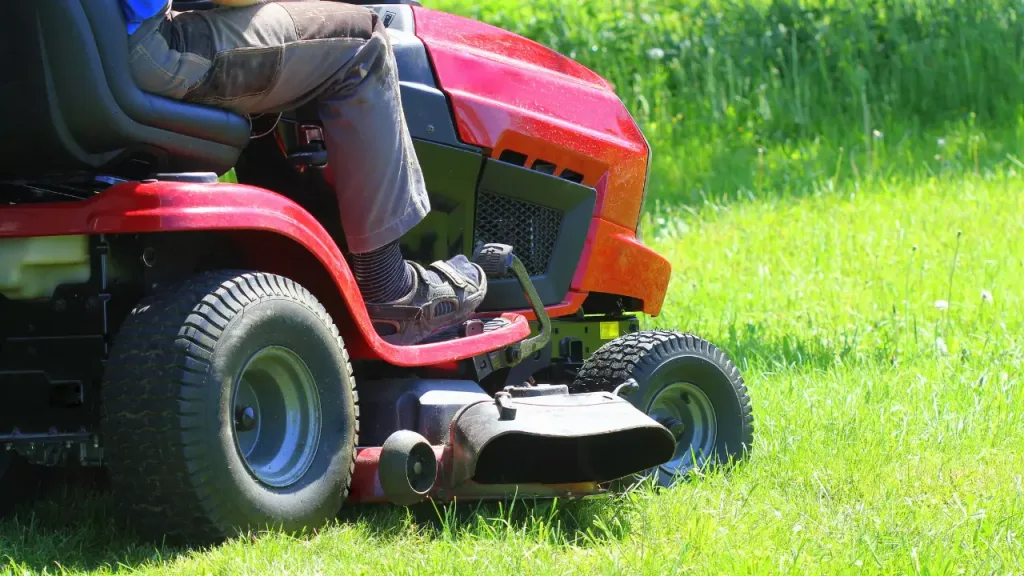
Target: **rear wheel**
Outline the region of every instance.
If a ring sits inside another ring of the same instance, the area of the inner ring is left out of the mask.
[[[114,345],[103,391],[105,455],[115,493],[126,509],[130,522],[146,536],[190,540],[218,540],[246,530],[277,528],[292,532],[321,525],[337,515],[346,497],[354,465],[358,413],[350,363],[337,329],[322,306],[302,287],[288,279],[263,273],[216,272],[204,274],[143,301],[125,322]]]
[[[753,418],[747,389],[738,370],[722,351],[706,341],[695,336],[672,331],[655,330],[628,334],[605,344],[584,363],[573,385],[573,392],[611,391],[632,379],[638,386],[626,397],[638,408],[670,430],[677,439],[677,447],[672,459],[649,473],[656,476],[659,485],[666,486],[697,468],[737,460],[744,456],[753,441]]]

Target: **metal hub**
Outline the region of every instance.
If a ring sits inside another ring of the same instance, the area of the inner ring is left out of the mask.
[[[236,430],[240,432],[246,432],[254,430],[258,424],[256,412],[254,408],[250,406],[240,406],[236,408],[235,423]]]
[[[676,439],[677,444],[673,459],[659,466],[662,471],[670,475],[684,474],[699,466],[714,455],[717,439],[717,422],[714,410],[710,400],[704,392],[691,383],[685,382],[677,382],[665,386],[654,398],[648,410],[649,415],[668,429]]]
[[[259,351],[248,361],[236,383],[233,396],[234,436],[237,447],[251,473],[261,482],[274,487],[286,487],[298,481],[311,465],[319,443],[322,423],[321,405],[313,377],[305,363],[293,352],[285,348],[271,346]]]

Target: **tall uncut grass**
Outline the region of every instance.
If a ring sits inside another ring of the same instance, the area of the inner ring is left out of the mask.
[[[1012,153],[1022,143],[1021,106],[1024,90],[1024,0],[749,0],[606,0],[602,1],[428,0],[425,5],[470,16],[528,36],[581,62],[609,79],[642,125],[655,151],[653,199],[700,206],[708,200],[806,194],[824,185],[917,176],[954,170],[984,170],[997,164],[1016,163]]]

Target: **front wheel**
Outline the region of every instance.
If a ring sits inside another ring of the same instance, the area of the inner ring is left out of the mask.
[[[632,379],[638,386],[626,397],[638,408],[670,430],[678,441],[673,459],[652,471],[659,485],[666,486],[697,468],[739,460],[748,452],[753,440],[753,416],[747,389],[737,368],[723,352],[708,342],[695,336],[672,331],[654,330],[628,334],[605,344],[584,363],[573,385],[575,392],[611,391]]]
[[[354,465],[358,414],[351,366],[338,331],[323,307],[305,289],[288,279],[264,273],[207,272],[143,301],[126,320],[114,344],[103,388],[106,458],[115,495],[126,506],[129,521],[145,535],[191,541],[214,540],[268,527],[294,531],[316,527],[336,517],[346,497]]]

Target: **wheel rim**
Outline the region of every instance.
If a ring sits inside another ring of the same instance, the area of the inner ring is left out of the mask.
[[[717,440],[718,426],[712,403],[706,394],[696,386],[688,382],[677,382],[665,386],[654,398],[648,411],[649,415],[671,431],[677,442],[676,449],[672,459],[660,466],[661,471],[673,476],[685,473],[700,465],[713,456]]]
[[[286,487],[298,481],[310,467],[318,447],[322,422],[320,400],[312,374],[300,357],[290,350],[280,347],[267,347],[254,354],[243,369],[235,385],[232,406],[233,428],[236,445],[248,469],[259,481],[274,487]]]

